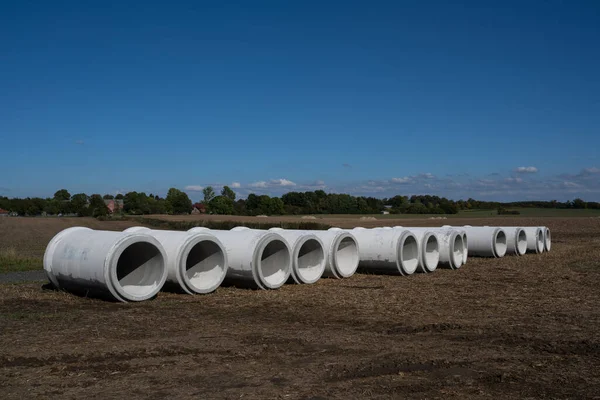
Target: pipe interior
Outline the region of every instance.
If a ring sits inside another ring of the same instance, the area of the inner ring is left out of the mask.
[[[466,264],[468,256],[468,238],[466,234],[464,233],[462,234],[463,246],[463,252],[462,263],[465,264]]]
[[[315,282],[322,276],[324,268],[325,254],[322,246],[316,239],[307,239],[302,245],[299,251],[297,260],[298,272],[305,281],[310,282]]]
[[[155,291],[163,275],[165,267],[165,261],[161,253],[157,247],[150,243],[146,242],[137,242],[128,246],[121,254],[118,259],[116,267],[116,272],[118,283],[126,294],[135,297],[147,296]]]
[[[405,273],[411,274],[415,271],[418,265],[419,258],[418,255],[418,244],[414,236],[410,235],[405,238],[402,244],[401,258],[401,264],[403,269]]]
[[[185,275],[189,284],[198,290],[206,290],[213,289],[222,282],[225,271],[225,257],[223,252],[218,244],[210,240],[202,240],[193,246],[186,258],[186,268]]]
[[[507,248],[507,240],[505,232],[501,230],[497,232],[495,239],[495,247],[494,249],[496,257],[502,257],[506,254]]]
[[[424,254],[425,261],[425,265],[428,270],[432,270],[436,268],[439,261],[439,245],[437,240],[434,235],[430,235],[427,239],[425,246],[425,256]]]
[[[336,247],[334,261],[338,270],[342,276],[347,277],[351,275],[356,271],[359,261],[359,255],[356,242],[350,237],[344,237]]]
[[[462,263],[464,248],[462,237],[461,235],[456,235],[454,238],[453,244],[452,255],[452,261],[454,265],[455,268],[459,268],[462,264]]]
[[[551,235],[550,230],[546,228],[545,233],[545,247],[546,251],[549,251],[551,247]]]
[[[544,238],[542,230],[540,228],[537,233],[537,240],[536,242],[538,253],[542,253],[544,250]]]
[[[526,253],[527,249],[527,236],[525,230],[521,229],[518,230],[517,243],[517,251],[519,255],[522,255]]]
[[[290,253],[284,242],[276,239],[269,242],[262,251],[258,265],[261,274],[268,287],[278,287],[284,284],[287,277],[286,273],[290,265]]]

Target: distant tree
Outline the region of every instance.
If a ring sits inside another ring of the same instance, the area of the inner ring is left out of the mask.
[[[111,200],[115,198],[113,195],[109,194],[105,194],[103,197],[103,199],[110,200]]]
[[[234,204],[231,198],[221,195],[223,196],[217,196],[213,198],[209,204],[209,209],[212,213],[222,215],[229,215],[233,214],[234,208]]]
[[[69,211],[76,213],[80,216],[88,216],[88,196],[84,193],[79,193],[71,196],[71,210]]]
[[[109,214],[109,210],[104,201],[101,195],[97,194],[90,195],[89,203],[89,207],[92,216],[97,217],[101,216],[105,216]]]
[[[211,187],[213,186],[208,186],[202,190],[203,196],[204,196],[203,200],[204,204],[209,204],[211,200],[215,197],[215,193],[213,188]]]
[[[575,198],[572,203],[572,207],[576,209],[583,209],[587,207],[587,203],[583,200],[579,198]]]
[[[124,195],[120,193],[116,195],[115,198],[115,199],[119,200],[123,200],[124,199]]]
[[[128,214],[138,215],[145,214],[149,214],[150,212],[147,195],[144,193],[139,193],[134,191],[132,192],[128,192],[123,198],[124,205],[123,208],[124,212]]]
[[[71,198],[71,196],[69,192],[65,189],[62,189],[55,192],[53,199],[60,201],[69,201]]]
[[[192,202],[189,198],[187,194],[175,188],[170,188],[167,195],[166,200],[170,204],[172,208],[172,212],[176,214],[189,214],[192,209]]]
[[[235,201],[236,197],[236,193],[228,186],[224,186],[221,192],[221,196],[227,197],[229,199],[233,202]]]

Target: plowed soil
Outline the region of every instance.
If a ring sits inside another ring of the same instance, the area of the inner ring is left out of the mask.
[[[226,287],[204,297],[161,292],[155,300],[134,304],[120,304],[76,296],[43,288],[40,284],[0,285],[0,399],[46,398],[127,399],[201,398],[226,399],[477,398],[600,398],[600,218],[500,219],[502,218],[442,221],[428,220],[377,221],[335,220],[340,226],[472,224],[547,225],[552,229],[553,245],[551,253],[494,259],[471,259],[458,271],[443,270],[408,277],[358,274],[346,280],[323,279],[314,285],[288,285],[277,291],[257,291]],[[20,238],[36,257],[52,235],[67,226],[50,228],[29,221],[11,232],[0,232],[0,239]],[[107,229],[108,221],[93,227]]]

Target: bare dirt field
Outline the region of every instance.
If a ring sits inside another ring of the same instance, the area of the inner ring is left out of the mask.
[[[546,225],[552,229],[553,245],[551,253],[494,259],[471,259],[458,271],[440,270],[432,274],[407,277],[358,274],[346,280],[323,279],[314,285],[288,285],[277,291],[257,291],[222,287],[213,294],[199,297],[162,292],[155,300],[136,304],[109,303],[45,289],[39,284],[0,284],[0,395],[1,399],[42,398],[134,399],[139,398],[275,399],[424,398],[600,398],[600,218],[498,218],[488,219],[453,219],[451,224]],[[47,222],[43,219],[13,219],[25,223],[0,222],[0,244],[10,240],[36,257],[53,234],[73,223],[106,229],[122,229],[134,223],[85,220]],[[366,221],[336,218],[336,226],[412,225],[436,226],[447,222],[438,220]]]

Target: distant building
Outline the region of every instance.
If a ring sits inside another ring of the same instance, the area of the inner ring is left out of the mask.
[[[193,205],[192,214],[205,214],[206,212],[206,206],[202,203],[196,203]]]
[[[5,217],[9,216],[9,212],[6,210],[0,208],[0,217]]]
[[[114,213],[114,212],[119,210],[123,210],[123,207],[124,203],[122,199],[105,199],[104,202],[108,209],[110,214]]]
[[[384,215],[388,215],[391,213],[388,211],[382,211],[382,214]]]

